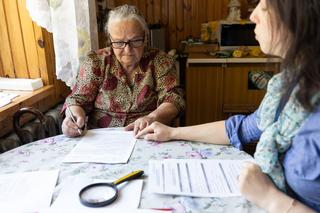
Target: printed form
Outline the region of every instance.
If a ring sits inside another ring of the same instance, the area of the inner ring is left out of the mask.
[[[106,163],[114,164],[119,163],[126,163],[130,157],[135,145],[136,140],[133,135],[133,131],[124,131],[123,128],[104,128],[102,129],[88,130],[88,132],[82,137],[80,141],[66,157],[62,162],[83,162]]]
[[[245,161],[252,161],[252,159],[244,160],[224,160],[204,159],[206,160],[198,159],[166,159],[161,161],[153,160],[149,160],[149,192],[154,193],[180,195],[199,197],[220,197],[241,196],[237,186],[237,178],[240,173],[242,166]]]

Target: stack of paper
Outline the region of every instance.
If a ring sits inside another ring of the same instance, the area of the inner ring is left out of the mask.
[[[238,189],[238,183],[237,178],[240,173],[242,166],[245,161],[253,161],[251,160],[208,160],[186,159],[168,159],[160,161],[152,160],[149,163],[149,192],[154,193],[179,195],[183,195],[197,197],[219,197],[240,196],[240,193]]]
[[[43,83],[41,78],[35,79],[31,79],[13,78],[6,78],[0,77],[0,89],[7,90],[21,90],[32,91],[37,89],[43,87]]]

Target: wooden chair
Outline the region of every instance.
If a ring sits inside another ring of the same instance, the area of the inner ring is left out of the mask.
[[[15,113],[13,118],[13,122],[14,130],[17,135],[20,139],[21,145],[37,140],[56,135],[55,134],[55,132],[50,132],[49,124],[50,122],[48,117],[44,115],[43,114],[42,112],[37,109],[33,107],[24,107],[26,108],[22,108]],[[26,114],[30,114],[34,115],[37,120],[34,121],[29,124],[31,125],[26,125],[22,127],[20,124],[20,118]]]

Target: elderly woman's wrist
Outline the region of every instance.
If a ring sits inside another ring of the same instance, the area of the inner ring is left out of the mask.
[[[151,120],[151,123],[155,121],[158,121],[158,118],[156,114],[152,113],[151,113],[146,116],[146,117]]]

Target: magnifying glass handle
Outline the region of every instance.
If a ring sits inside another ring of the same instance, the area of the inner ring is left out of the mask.
[[[112,183],[113,185],[117,185],[126,181],[132,180],[140,177],[144,174],[144,171],[142,170],[139,170],[135,171],[125,176],[124,176],[117,180]]]

